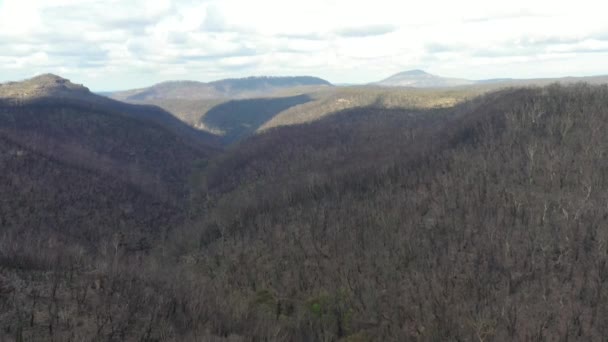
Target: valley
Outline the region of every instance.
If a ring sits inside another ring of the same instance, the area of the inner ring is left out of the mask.
[[[227,0],[118,1],[114,0],[0,0],[0,342],[537,342],[606,341],[608,334],[608,75],[608,3],[599,1],[480,1],[308,0],[303,2]]]
[[[287,340],[291,341],[470,340],[482,335],[495,340],[534,340],[596,339],[608,333],[604,320],[606,304],[605,193],[607,186],[605,157],[608,86],[580,83],[478,85],[432,88],[291,84],[281,89],[244,90],[237,96],[204,99],[187,81],[187,92],[155,90],[164,96],[129,98],[130,104],[96,94],[61,77],[50,75],[0,85],[0,232],[0,339],[13,341],[220,341]]]
[[[442,77],[419,70],[410,70],[398,74],[385,80],[364,85],[333,86],[327,81],[313,77],[296,77],[276,78],[252,77],[239,80],[233,79],[204,83],[189,81],[179,81],[167,82],[143,89],[104,93],[111,98],[137,104],[155,105],[160,107],[191,126],[217,136],[225,142],[231,143],[263,131],[276,127],[309,123],[345,109],[372,106],[392,108],[428,109],[450,107],[483,94],[511,87],[531,87],[546,86],[554,83],[565,84],[587,83],[600,85],[608,83],[608,76],[577,77],[534,79],[512,79],[468,80]],[[256,123],[239,122],[239,119]],[[268,80],[273,80],[274,84],[269,85]],[[220,122],[217,118],[218,113],[222,118]],[[250,119],[242,118],[251,115]]]

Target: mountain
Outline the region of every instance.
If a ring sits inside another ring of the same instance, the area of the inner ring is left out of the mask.
[[[215,329],[253,339],[271,339],[280,332],[279,340],[302,341],[312,340],[411,341],[479,340],[479,333],[489,340],[596,340],[605,336],[604,316],[608,299],[602,294],[608,284],[608,256],[605,249],[607,165],[604,155],[608,140],[604,132],[608,127],[608,88],[584,85],[554,86],[543,88],[511,89],[489,94],[450,108],[427,111],[370,107],[348,110],[306,125],[279,128],[251,138],[212,164],[207,173],[209,190],[217,195],[202,236],[206,247],[197,255],[206,268],[196,283],[215,282],[207,287],[218,298],[248,298],[233,303],[251,302],[246,315],[220,300],[206,315],[227,317],[230,327],[216,322]]]
[[[496,90],[504,87],[519,86],[544,86],[553,83],[559,83],[568,84],[580,82],[584,82],[592,84],[604,84],[608,83],[608,76],[571,77],[555,78],[519,79],[509,78],[505,78],[481,80],[472,80],[456,78],[447,78],[431,74],[421,70],[411,70],[397,74],[378,82],[372,83],[372,85],[388,87],[437,88],[460,87],[472,86],[479,87],[488,90]]]
[[[239,98],[258,97],[265,96],[273,92],[281,89],[304,86],[332,86],[329,82],[319,78],[306,76],[300,76],[296,77],[252,77],[237,79],[226,79],[207,83],[192,81],[171,81],[162,83],[146,88],[111,93],[109,97],[119,100],[131,102],[136,102],[171,99],[196,100],[202,100],[228,98]]]
[[[546,86],[556,82],[565,85],[579,83],[586,83],[595,85],[608,83],[608,75],[600,75],[596,76],[575,77],[571,76],[558,78],[546,78],[524,79],[515,79],[511,78],[482,80],[476,81],[476,85],[481,86],[488,86],[490,89],[498,87],[513,86]]]
[[[405,108],[416,110],[451,107],[470,98],[480,95],[485,91],[479,89],[459,88],[422,88],[400,87],[354,86],[352,87],[335,87],[310,91],[304,94],[310,97],[311,101],[289,108],[277,114],[259,128],[258,132],[281,126],[306,124],[341,112],[347,109],[362,107]]]
[[[146,146],[159,160],[143,156],[153,169],[168,170],[179,179],[189,178],[190,190],[170,203],[140,183],[129,183],[118,172],[107,177],[104,169],[77,165],[71,149],[55,157],[39,146],[26,148],[3,135],[0,146],[0,209],[0,264],[0,340],[17,341],[463,341],[475,340],[524,341],[602,340],[607,335],[608,295],[607,213],[608,167],[605,156],[608,144],[608,86],[554,84],[546,87],[509,88],[441,106],[387,106],[392,100],[382,88],[373,96],[358,99],[368,88],[354,89],[350,99],[339,93],[332,99],[364,104],[297,125],[274,127],[210,156],[191,168],[186,161],[197,156],[163,125],[135,118],[106,110],[94,115],[91,103],[74,108],[69,100],[56,101],[57,109],[23,104],[24,110],[17,113],[15,103],[1,107],[0,113],[11,113],[0,125],[23,132],[39,126],[30,142],[75,137],[87,150],[86,156],[119,138],[128,146]],[[434,94],[460,94],[462,89],[434,91],[411,89],[389,93],[430,104]],[[214,119],[215,123],[241,106],[279,106],[275,103],[236,103],[228,104]],[[179,207],[189,206],[186,223],[164,222]],[[120,157],[125,145],[103,152],[123,164],[131,159]],[[129,218],[134,212],[148,218],[149,227]],[[30,123],[52,114],[37,126]],[[67,222],[56,217],[80,217]],[[70,235],[50,234],[69,229]],[[116,124],[106,125],[109,115]]]
[[[429,88],[423,89],[396,87],[383,87],[361,86],[351,87],[301,86],[281,89],[261,98],[192,100],[188,99],[165,99],[135,102],[151,104],[161,107],[189,125],[217,136],[224,143],[228,144],[241,140],[246,137],[277,126],[303,124],[345,109],[366,106],[374,104],[388,107],[427,108],[451,106],[458,102],[482,93],[483,89],[454,89],[450,88],[434,89]]]
[[[93,93],[87,88],[82,85],[77,85],[62,77],[50,74],[46,74],[19,82],[11,82],[0,84],[0,99],[6,103],[18,106],[25,104],[35,105],[49,101],[55,103],[62,102],[90,106],[97,106],[101,108],[134,118],[150,120],[163,125],[172,130],[177,134],[189,136],[191,139],[198,140],[203,143],[207,142],[215,144],[213,136],[194,129],[177,119],[171,114],[154,105],[133,105],[111,99]]]
[[[78,84],[74,84],[68,80],[53,74],[44,74],[19,82],[11,82],[0,84],[0,98],[17,100],[15,99],[21,99],[26,100],[47,97],[62,98],[85,99],[92,101],[98,97],[91,93],[85,86]]]
[[[439,76],[430,74],[421,70],[411,70],[397,74],[374,84],[380,86],[403,87],[428,88],[433,88],[448,87],[461,86],[475,84],[475,81],[465,80],[467,79],[450,78],[446,78]]]
[[[121,232],[129,242],[141,235],[153,236],[183,220],[187,215],[186,205],[190,190],[190,177],[197,164],[209,159],[219,151],[216,138],[206,133],[193,129],[157,107],[126,104],[93,94],[87,88],[55,75],[45,75],[21,82],[14,82],[0,85],[0,193],[11,195],[0,204],[0,225],[8,232],[21,233],[35,231],[65,241],[95,249],[114,232]],[[21,239],[14,243],[32,243]]]

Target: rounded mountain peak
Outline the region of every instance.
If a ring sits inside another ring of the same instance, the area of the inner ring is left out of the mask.
[[[89,89],[80,84],[74,84],[67,79],[60,76],[48,73],[36,76],[30,79],[19,82],[11,82],[3,84],[0,84],[0,97],[5,97],[32,98],[48,96],[67,97],[71,97],[80,96],[84,94],[90,94]]]
[[[414,70],[410,70],[402,72],[401,75],[416,76],[421,76],[432,75],[421,69],[412,69]]]
[[[47,74],[42,74],[34,77],[30,80],[32,81],[43,82],[58,82],[62,83],[67,81],[68,82],[70,81],[60,76],[50,73],[45,73]]]

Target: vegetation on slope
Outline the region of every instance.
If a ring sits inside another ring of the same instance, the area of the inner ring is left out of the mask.
[[[218,132],[222,137],[223,144],[230,144],[243,138],[253,134],[263,125],[280,113],[289,108],[311,101],[311,98],[306,95],[298,95],[300,96],[255,99],[243,100],[234,100],[219,105],[209,110],[201,121],[204,126]]]
[[[597,340],[608,334],[607,260],[606,210],[608,181],[604,152],[608,147],[608,87],[577,85],[503,90],[446,109],[389,109],[377,106],[352,109],[304,125],[275,128],[237,144],[215,159],[195,180],[201,194],[193,206],[204,212],[199,221],[173,230],[148,253],[130,250],[118,243],[103,245],[99,253],[83,255],[76,250],[65,249],[46,256],[56,261],[53,267],[13,268],[6,263],[0,283],[1,332],[7,340],[138,340],[191,341],[208,340],[245,341],[525,340]],[[11,255],[5,243],[0,252]]]
[[[312,122],[346,109],[373,106],[385,108],[407,108],[420,110],[427,109],[452,107],[459,103],[484,93],[484,90],[454,89],[428,90],[404,88],[356,87],[345,87],[316,91],[310,94],[314,101],[290,108],[280,113],[264,124],[259,131],[263,131],[275,127],[300,124]]]
[[[280,340],[336,340],[347,337],[380,340],[520,340],[597,339],[606,334],[606,259],[605,239],[606,167],[603,156],[608,141],[601,132],[606,128],[608,88],[579,86],[504,91],[434,115],[409,113],[401,110],[362,109],[307,126],[278,129],[249,141],[210,169],[208,186],[221,194],[211,212],[198,257],[202,279],[224,279],[217,296],[228,299],[233,309],[244,301],[263,302],[245,312],[228,310],[231,333]],[[208,241],[214,228],[219,238],[215,242]]]
[[[47,253],[64,250],[78,250],[82,253],[98,253],[101,245],[118,235],[122,245],[137,249],[150,249],[150,242],[189,217],[190,183],[193,169],[219,151],[213,138],[184,124],[159,108],[124,104],[93,95],[83,87],[73,87],[69,81],[53,76],[44,76],[23,82],[3,86],[3,90],[39,90],[26,96],[0,98],[0,193],[4,194],[0,206],[0,223],[3,249],[0,253],[0,257],[8,267],[20,269],[37,268],[54,263]],[[12,96],[6,91],[1,96]]]

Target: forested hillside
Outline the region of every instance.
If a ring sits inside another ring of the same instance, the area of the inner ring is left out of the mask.
[[[53,75],[45,75],[24,82],[3,85],[0,89],[0,191],[3,195],[0,204],[0,263],[4,269],[20,270],[31,276],[30,271],[53,267],[64,253],[75,252],[81,257],[101,253],[103,245],[115,241],[127,249],[149,251],[153,242],[190,217],[190,189],[193,172],[219,151],[213,136],[194,130],[157,107],[128,105],[93,95],[85,88]]]
[[[221,140],[224,144],[228,145],[247,137],[256,134],[258,129],[280,113],[290,108],[312,101],[310,97],[306,95],[299,95],[297,96],[240,100],[233,100],[216,106],[209,110],[201,120],[200,124],[221,136]]]
[[[208,266],[208,260],[233,255],[219,269],[227,279],[220,294],[264,302],[244,317],[231,312],[233,328],[245,336],[250,329],[264,327],[259,336],[278,336],[287,340],[336,340],[345,337],[376,340],[521,340],[596,339],[606,335],[606,253],[605,212],[606,166],[603,155],[608,143],[603,132],[608,114],[608,87],[570,86],[554,86],[542,89],[514,89],[492,94],[449,110],[426,113],[371,108],[357,109],[308,126],[279,129],[252,140],[209,170],[209,187],[221,193],[207,227],[215,227],[222,239],[200,251],[200,263]],[[263,311],[266,304],[274,309],[270,313]]]
[[[1,239],[0,318],[3,340],[201,341],[291,341],[600,340],[608,334],[608,255],[607,242],[608,165],[604,154],[608,147],[608,86],[571,85],[501,90],[448,108],[387,108],[379,103],[346,110],[306,124],[274,128],[244,140],[202,164],[190,178],[190,220],[167,231],[146,250],[129,248],[116,233],[92,251],[77,248],[35,248],[32,258],[54,262],[29,264],[14,261],[10,240]],[[40,238],[39,246],[54,246],[54,239]],[[31,201],[24,201],[20,208],[34,208]]]

